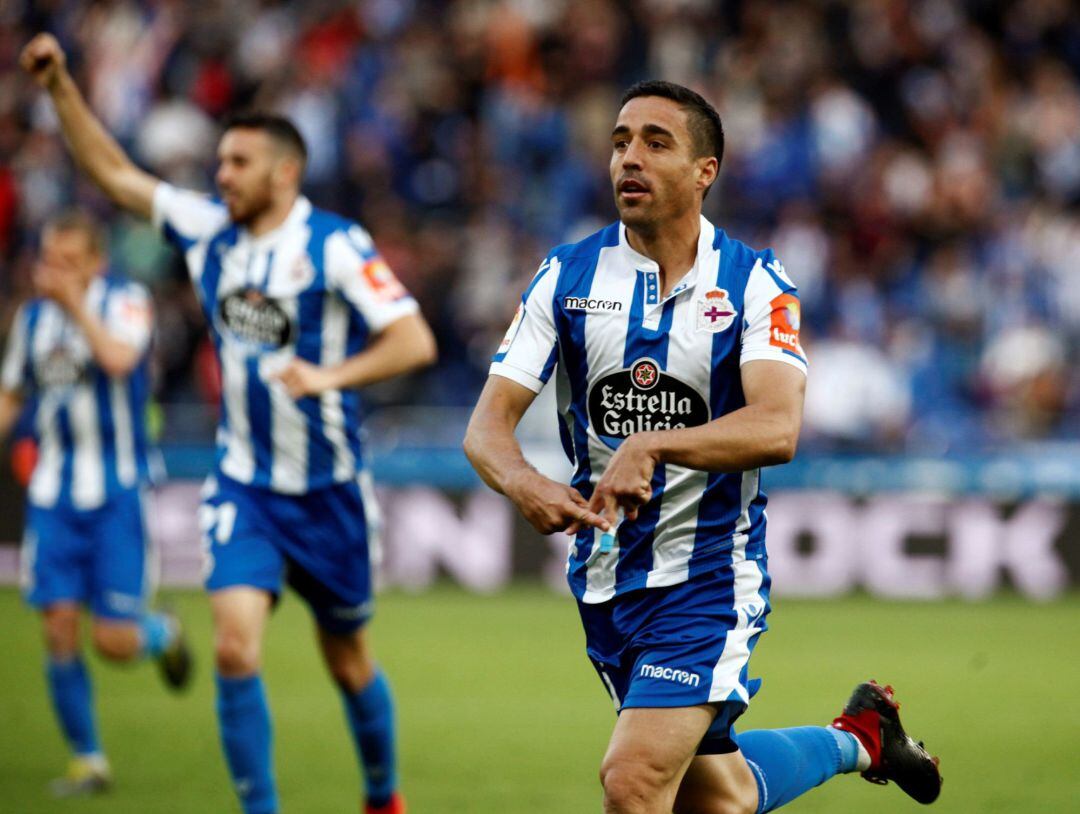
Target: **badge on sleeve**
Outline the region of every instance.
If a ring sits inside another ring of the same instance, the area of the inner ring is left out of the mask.
[[[731,301],[727,290],[716,288],[708,291],[697,302],[697,330],[712,333],[717,333],[725,330],[731,326],[736,316],[736,310]]]
[[[524,304],[519,304],[512,321],[498,349],[497,353],[501,354],[508,351],[514,340],[520,327],[524,314]]]
[[[361,272],[364,279],[377,301],[382,302],[392,302],[406,296],[406,290],[383,259],[376,255],[363,264]]]

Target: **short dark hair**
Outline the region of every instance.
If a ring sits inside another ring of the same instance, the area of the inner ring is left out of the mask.
[[[80,232],[84,234],[91,249],[99,257],[105,257],[108,252],[108,233],[103,223],[87,211],[80,209],[67,209],[49,218],[44,224],[41,232]]]
[[[624,92],[620,104],[620,108],[634,98],[652,96],[669,99],[680,105],[687,114],[688,126],[692,140],[695,157],[715,157],[719,165],[722,161],[724,149],[724,134],[721,119],[715,108],[699,94],[688,88],[671,82],[660,80],[646,80],[634,84]]]
[[[284,116],[263,111],[253,110],[230,114],[223,123],[223,132],[236,128],[261,130],[280,145],[293,152],[301,159],[302,164],[306,164],[308,154],[305,142],[296,126]]]

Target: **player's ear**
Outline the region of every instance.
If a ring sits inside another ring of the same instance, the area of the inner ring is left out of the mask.
[[[699,188],[703,191],[711,186],[715,181],[717,177],[719,168],[719,163],[715,157],[711,156],[697,159],[696,163],[697,167],[697,180]]]

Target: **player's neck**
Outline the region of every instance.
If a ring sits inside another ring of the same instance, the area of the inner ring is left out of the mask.
[[[248,233],[254,238],[260,237],[280,227],[289,216],[299,196],[299,192],[289,196],[285,196],[271,204],[268,208],[254,217],[246,226]]]
[[[692,212],[693,217],[685,217],[665,223],[661,229],[637,231],[629,227],[626,228],[627,241],[634,250],[659,264],[662,284],[662,296],[666,296],[693,266],[696,260],[700,228],[700,214]]]

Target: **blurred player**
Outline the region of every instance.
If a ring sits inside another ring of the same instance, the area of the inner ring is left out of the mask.
[[[39,297],[23,305],[16,314],[9,337],[0,380],[0,439],[6,438],[29,396],[40,453],[29,482],[27,520],[22,554],[23,584],[27,601],[42,613],[48,658],[47,676],[50,699],[73,756],[67,775],[51,784],[58,797],[106,790],[111,772],[98,738],[89,674],[80,655],[79,630],[80,606],[88,607],[92,615],[92,639],[96,650],[109,661],[130,662],[146,657],[158,658],[166,683],[177,689],[189,681],[191,662],[178,621],[172,615],[147,611],[148,559],[142,492],[150,474],[145,416],[148,396],[148,352],[152,331],[152,305],[145,288],[109,273],[103,228],[84,213],[70,212],[46,224],[34,280]]]
[[[717,176],[724,141],[719,115],[698,94],[673,84],[649,81],[627,91],[612,136],[611,179],[621,220],[577,244],[556,247],[542,263],[497,354],[467,434],[466,452],[486,482],[509,497],[539,531],[576,534],[567,571],[586,631],[588,654],[620,713],[601,771],[607,813],[770,812],[840,772],[860,771],[873,780],[891,779],[923,803],[936,799],[941,784],[936,764],[900,727],[890,688],[860,684],[833,726],[734,734],[732,724],[746,708],[758,682],[748,681],[748,661],[770,611],[760,467],[789,461],[795,453],[807,364],[799,342],[799,304],[796,289],[770,251],[755,252],[701,217],[702,200]],[[512,432],[526,409],[554,373],[564,446],[577,468],[570,487],[545,478],[525,462]]]
[[[152,220],[184,255],[211,330],[221,365],[223,387],[216,473],[209,479],[201,512],[208,560],[207,576],[216,634],[217,708],[223,746],[236,791],[247,814],[269,814],[279,809],[272,766],[271,724],[260,672],[263,629],[285,579],[306,599],[315,616],[319,642],[330,672],[339,686],[366,780],[366,805],[368,812],[403,812],[405,806],[397,790],[392,701],[388,683],[373,661],[364,628],[372,612],[371,567],[377,514],[362,460],[357,387],[393,377],[434,361],[434,340],[415,303],[377,254],[367,233],[354,223],[314,208],[299,192],[307,153],[297,129],[280,117],[256,113],[227,123],[218,149],[220,202],[164,183],[135,167],[91,113],[66,69],[63,54],[53,36],[39,35],[24,49],[22,64],[50,94],[72,153],[82,168],[117,204]]]

